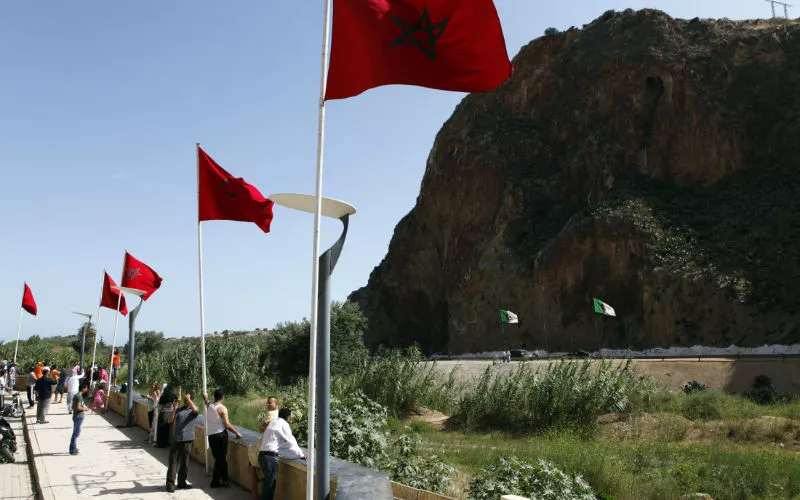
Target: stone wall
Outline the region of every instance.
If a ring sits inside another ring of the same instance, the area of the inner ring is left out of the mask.
[[[393,482],[389,483],[387,474],[331,458],[331,500],[335,499],[339,489],[339,500],[359,500],[365,493],[376,500],[382,498],[393,498],[403,500],[448,500],[448,498],[429,492],[412,488]],[[304,461],[281,458],[276,489],[276,498],[291,500],[304,500],[307,473]],[[239,428],[245,439],[230,439],[228,449],[228,467],[230,479],[250,491],[250,481],[248,467],[248,445],[260,436],[251,430]],[[195,439],[190,456],[199,463],[205,464],[204,443],[204,424],[201,414],[195,429]],[[148,431],[150,427],[147,417],[147,403],[134,400],[134,425]],[[113,391],[109,397],[108,408],[120,415],[125,415],[126,403],[126,395]],[[209,452],[209,467],[213,468],[213,458]]]

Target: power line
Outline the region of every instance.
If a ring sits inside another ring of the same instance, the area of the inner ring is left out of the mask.
[[[772,18],[776,18],[775,8],[775,4],[783,6],[784,12],[784,18],[789,19],[788,11],[788,7],[790,7],[793,5],[776,0],[764,0],[771,4]]]

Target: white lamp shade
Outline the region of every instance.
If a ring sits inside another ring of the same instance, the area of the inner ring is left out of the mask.
[[[310,213],[316,213],[316,197],[312,195],[289,193],[278,193],[269,195],[269,199],[278,205],[297,210]],[[322,216],[338,219],[346,215],[351,215],[356,213],[355,207],[343,201],[325,197],[322,197]]]
[[[112,289],[125,292],[125,293],[129,293],[140,297],[146,294],[146,292],[142,290],[137,289],[128,287],[115,286],[111,286]]]

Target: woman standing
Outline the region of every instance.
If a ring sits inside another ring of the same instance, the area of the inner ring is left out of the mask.
[[[163,448],[169,446],[170,430],[171,426],[169,420],[173,410],[173,402],[179,398],[172,385],[167,385],[162,392],[159,399],[158,420],[158,424],[156,430],[156,447]]]
[[[75,395],[79,393],[80,389],[80,379],[84,378],[84,373],[80,373],[80,375],[77,373],[81,370],[76,367],[71,370],[71,373],[66,382],[67,392],[67,401],[68,413],[72,414],[72,405],[71,403]]]
[[[63,401],[65,388],[66,379],[61,376],[62,370],[62,366],[56,366],[53,371],[56,376],[58,382],[55,388],[54,404],[59,404]]]
[[[32,365],[29,369],[28,377],[26,382],[28,402],[29,402],[29,408],[32,408],[34,406],[33,393],[33,387],[37,381],[37,377],[35,371],[35,369]]]
[[[147,394],[140,394],[148,400],[148,421],[150,428],[150,433],[147,441],[149,442],[156,443],[156,428],[158,423],[155,419],[156,411],[157,410],[160,397],[160,392],[158,384],[159,383],[153,382],[150,387],[150,392]]]

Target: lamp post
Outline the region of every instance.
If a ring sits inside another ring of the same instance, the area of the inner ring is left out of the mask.
[[[318,409],[317,422],[317,442],[314,450],[314,407],[312,400],[309,405],[309,462],[313,463],[316,474],[310,466],[307,478],[307,488],[313,488],[313,476],[317,476],[316,500],[326,500],[330,499],[330,466],[329,462],[330,448],[330,277],[341,253],[347,234],[350,215],[355,214],[356,210],[353,206],[345,202],[329,198],[322,198],[322,216],[340,220],[343,225],[343,232],[333,245],[319,257],[318,319],[317,332],[310,332],[311,336],[317,335],[316,353],[311,353],[311,359],[316,361],[315,381],[309,376],[310,399],[315,398]],[[275,204],[310,213],[316,213],[316,197],[310,195],[282,193],[268,196]]]
[[[75,314],[86,317],[88,320],[84,326],[82,334],[81,348],[80,355],[80,360],[79,365],[82,370],[85,370],[84,363],[84,356],[85,348],[86,334],[91,323],[91,319],[93,315],[91,313],[87,313],[75,311],[71,311]]]
[[[135,341],[135,320],[141,308],[144,301],[142,298],[146,292],[135,288],[116,286],[111,286],[112,289],[132,294],[139,297],[140,301],[136,308],[130,311],[128,316],[129,320],[129,335],[128,368],[128,376],[126,414],[125,428],[133,426],[133,393],[134,381]]]

